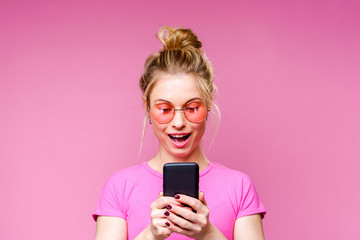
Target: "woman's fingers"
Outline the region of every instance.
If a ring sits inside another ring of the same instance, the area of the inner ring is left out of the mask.
[[[173,204],[173,201],[169,202],[159,213],[157,210],[156,214],[162,214],[162,218],[168,221],[166,224],[167,228],[173,232],[185,235],[191,238],[196,238],[204,234],[208,229],[210,224],[208,219],[209,215],[209,210],[206,203],[205,198],[203,193],[199,193],[199,199],[197,199],[181,194],[176,195],[173,199],[177,204]],[[159,218],[161,216],[155,215]]]
[[[151,212],[151,218],[153,219],[157,219],[166,218],[165,213],[164,215],[165,210],[163,209],[153,209]]]
[[[170,224],[170,223],[169,219],[164,218],[160,219],[162,218],[156,218],[158,219],[154,219],[153,224],[158,227],[165,227],[167,228]]]
[[[205,197],[203,192],[199,192],[199,199],[206,207],[207,205],[207,204],[205,200]]]
[[[172,206],[171,210],[167,210],[163,213],[169,220],[177,225],[182,228],[185,229],[198,233],[201,229],[207,225],[208,221],[208,215],[195,213],[191,210],[187,209],[183,207],[173,206]]]
[[[163,196],[163,192],[160,192],[157,198],[159,198]]]
[[[197,230],[197,225],[187,219],[186,219],[182,216],[178,216],[175,212],[165,211],[164,214],[171,224],[170,229],[173,230],[175,229],[173,225],[174,225],[175,223],[176,227],[180,228],[184,230],[193,231]],[[178,229],[177,231],[179,233],[180,233]]]
[[[193,210],[185,209],[184,208],[185,207],[181,207],[173,206],[173,207],[170,213],[170,211],[165,211],[164,214],[169,221],[170,225],[167,227],[173,232],[174,232],[193,238],[197,236],[203,232],[207,223],[207,219],[196,214],[191,211]],[[183,209],[185,211],[177,211],[183,208]],[[184,214],[182,215],[178,215],[178,213]],[[189,220],[192,219],[193,221]]]
[[[172,197],[168,197],[160,196],[158,199],[151,204],[151,209],[162,209],[166,207],[166,206],[170,204],[177,205],[182,205]]]
[[[151,231],[156,238],[162,239],[170,236],[172,232],[174,232],[188,236],[194,236],[201,232],[203,228],[206,224],[208,215],[206,211],[208,210],[203,193],[199,193],[199,200],[185,195],[179,195],[175,197],[162,196],[164,195],[160,192],[158,198],[151,205],[151,219],[152,221],[150,227]]]
[[[197,215],[193,212],[191,208],[187,207],[182,207],[174,205],[170,205],[169,209],[168,207],[168,212],[170,212],[174,214],[182,217],[182,218],[187,220],[191,222],[195,222],[197,218]]]
[[[175,232],[179,234],[185,235],[190,237],[191,235],[192,237],[192,231],[182,228],[172,223],[171,222],[169,228],[168,226],[169,230],[172,230],[170,231]]]
[[[199,199],[194,198],[186,195],[181,194],[177,194],[176,198],[175,196],[176,201],[183,204],[188,205],[194,209],[197,213],[201,213],[208,214],[208,210],[204,196],[205,195],[201,192],[200,191],[199,198]]]
[[[173,225],[170,220],[165,217],[164,212],[164,208],[170,204],[174,205],[179,205],[182,203],[178,203],[173,197],[165,197],[160,194],[159,193],[158,199],[154,201],[151,205],[151,221],[150,228],[151,232],[155,239],[164,239],[170,236],[172,232],[172,230],[168,227],[172,225]]]
[[[170,226],[169,220],[167,219],[162,219],[156,218],[158,219],[152,219],[152,222],[150,226],[150,229],[155,239],[159,239],[157,238],[163,239],[168,237],[171,235],[172,231],[168,226]]]

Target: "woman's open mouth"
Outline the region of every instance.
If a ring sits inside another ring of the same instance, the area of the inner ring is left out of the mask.
[[[191,133],[187,134],[168,134],[168,135],[170,138],[173,144],[177,147],[184,147],[188,141],[187,141],[189,138],[191,134]]]

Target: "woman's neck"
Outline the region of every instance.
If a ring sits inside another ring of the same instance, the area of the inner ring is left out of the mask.
[[[201,171],[205,169],[207,167],[208,161],[204,155],[201,151],[200,147],[198,146],[191,154],[184,157],[178,157],[170,154],[164,149],[160,147],[158,153],[148,162],[150,167],[157,171],[161,173],[163,172],[163,165],[167,163],[180,162],[194,162],[198,164],[199,166],[199,170]]]

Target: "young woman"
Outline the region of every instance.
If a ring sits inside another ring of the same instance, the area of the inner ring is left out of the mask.
[[[108,179],[101,193],[98,207],[92,217],[97,221],[96,240],[156,239],[195,239],[218,240],[225,239],[248,240],[264,240],[262,225],[262,220],[265,210],[258,197],[254,187],[248,176],[238,171],[232,170],[206,159],[200,148],[200,142],[205,131],[207,118],[210,111],[216,111],[216,107],[213,102],[213,96],[215,88],[211,67],[201,50],[202,44],[190,29],[175,29],[166,26],[158,32],[158,38],[164,45],[162,50],[149,56],[146,62],[144,72],[140,80],[140,86],[143,93],[143,100],[147,111],[146,118],[152,125],[153,131],[159,142],[159,148],[157,154],[148,161],[130,168],[119,170]],[[164,164],[171,162],[194,162],[198,164],[200,169],[199,191],[199,199],[179,194],[172,197],[166,197],[162,195],[162,169]]]

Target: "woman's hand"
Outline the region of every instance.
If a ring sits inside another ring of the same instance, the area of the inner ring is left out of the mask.
[[[204,195],[201,191],[199,194],[199,199],[180,194],[176,195],[174,199],[175,199],[178,204],[168,204],[167,210],[163,213],[170,224],[170,226],[168,226],[168,230],[196,239],[216,239],[211,237],[214,226],[209,222],[209,210],[205,200]],[[185,207],[186,205],[191,207]]]
[[[170,236],[173,231],[168,227],[172,225],[165,214],[163,213],[167,212],[170,207],[168,206],[177,206],[178,208],[182,204],[177,201],[176,201],[174,197],[164,197],[162,193],[160,193],[157,200],[152,203],[151,206],[151,223],[149,227],[149,231],[151,235],[150,239],[161,240],[165,239]]]

